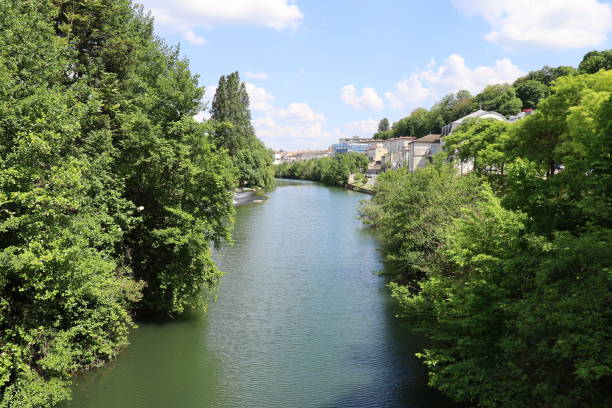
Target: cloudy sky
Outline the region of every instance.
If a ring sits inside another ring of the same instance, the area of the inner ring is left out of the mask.
[[[248,85],[254,122],[258,135],[269,147],[286,150],[324,148],[341,137],[350,135],[371,136],[382,116],[395,121],[419,107],[429,108],[441,96],[464,88],[476,93],[489,83],[510,82],[528,71],[547,65],[577,65],[585,53],[593,49],[612,48],[612,4],[603,0],[261,0],[138,0],[154,15],[158,34],[171,44],[180,43],[184,55],[190,60],[193,71],[199,74],[201,84],[206,86],[207,99],[212,99],[219,76],[238,70]]]

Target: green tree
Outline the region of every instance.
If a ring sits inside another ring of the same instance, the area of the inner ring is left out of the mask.
[[[494,176],[503,175],[505,165],[511,158],[506,150],[512,124],[492,119],[468,119],[455,131],[450,135],[446,136],[444,148],[449,155],[455,159],[462,162],[473,161],[474,171],[480,174],[486,174],[490,176]]]
[[[367,224],[375,226],[380,230],[384,245],[385,261],[388,273],[397,281],[412,287],[426,275],[427,271],[437,263],[437,250],[443,243],[443,231],[446,225],[461,214],[463,208],[471,205],[480,198],[479,183],[475,175],[459,176],[454,165],[438,159],[434,164],[410,173],[406,168],[386,172],[379,175],[373,198],[360,209],[361,217]]]
[[[343,186],[347,184],[350,174],[362,174],[367,171],[368,159],[364,154],[352,153],[348,153],[327,157],[291,163],[285,163],[275,167],[275,173],[276,177],[293,179],[299,179],[315,181],[319,181],[330,185]]]
[[[540,82],[535,80],[527,80],[521,82],[515,86],[516,92],[517,97],[522,101],[522,106],[524,109],[531,108],[537,108],[539,101],[550,95],[550,90],[547,86]]]
[[[416,294],[407,287],[393,284],[392,293],[402,306],[403,316],[433,341],[420,355],[430,370],[430,383],[457,400],[485,407],[509,407],[525,406],[546,407],[605,407],[611,402],[606,383],[610,377],[609,308],[605,307],[607,294],[611,288],[607,275],[612,258],[607,248],[612,236],[609,230],[594,232],[578,237],[560,233],[550,240],[524,233],[527,216],[504,209],[490,192],[488,199],[481,201],[474,210],[457,219],[447,231],[446,244],[441,254],[443,260],[420,285]]]
[[[384,132],[389,130],[390,128],[390,124],[388,119],[386,118],[382,118],[378,125],[378,132]]]
[[[225,76],[221,76],[212,104],[212,119],[217,125],[213,135],[213,139],[219,147],[227,149],[239,171],[240,185],[259,187],[266,189],[271,188],[274,184],[272,163],[274,159],[266,147],[256,136],[251,121],[251,116],[249,108],[249,97],[245,83],[241,82],[238,71]]]
[[[500,84],[496,85],[489,85],[473,99],[473,109],[477,109],[480,107],[487,111],[494,111],[506,116],[514,115],[520,111],[522,106],[522,102],[516,95],[516,91],[510,84]]]
[[[452,122],[470,113],[474,110],[472,106],[473,104],[473,97],[469,91],[465,90],[461,90],[454,94],[452,93],[443,97],[440,101],[433,106],[431,110],[432,129],[440,127]]]
[[[0,407],[50,407],[69,397],[70,377],[76,372],[103,364],[125,346],[135,311],[172,315],[205,302],[203,288],[214,289],[220,273],[211,259],[210,246],[229,238],[233,218],[232,191],[236,183],[235,169],[225,151],[214,146],[207,135],[216,132],[215,124],[199,124],[191,118],[200,108],[203,90],[176,48],[167,46],[152,34],[153,21],[129,0],[69,0],[63,1],[9,0],[0,2],[0,164]]]
[[[556,79],[565,76],[571,76],[577,74],[577,70],[570,66],[566,66],[552,67],[545,65],[544,67],[538,70],[534,71],[530,71],[527,75],[517,79],[513,84],[516,88],[521,82],[532,80],[538,81],[548,87],[551,87]]]
[[[579,65],[579,71],[582,73],[592,74],[597,72],[601,70],[612,70],[612,49],[601,51],[591,51],[584,55],[582,60]]]
[[[612,213],[609,193],[612,189],[611,169],[612,70],[586,75],[567,75],[554,80],[551,95],[540,101],[537,113],[513,124],[490,121],[468,121],[444,141],[447,149],[455,157],[475,159],[476,171],[460,178],[450,162],[445,178],[435,172],[435,165],[409,173],[404,169],[381,174],[376,196],[361,209],[365,222],[380,228],[387,260],[393,267],[391,290],[408,325],[428,336],[428,346],[419,354],[429,369],[429,383],[461,403],[483,407],[606,407],[612,404],[610,385],[612,374],[610,312]],[[499,159],[507,165],[495,194],[480,176],[489,164],[500,169]]]
[[[225,76],[221,76],[212,104],[211,113],[211,119],[220,123],[224,122],[231,123],[233,126],[225,128],[229,131],[218,131],[215,135],[215,139],[219,145],[227,149],[232,156],[237,154],[239,150],[249,147],[254,139],[254,130],[251,123],[251,116],[249,108],[249,97],[246,90],[246,86],[240,79],[238,71]]]

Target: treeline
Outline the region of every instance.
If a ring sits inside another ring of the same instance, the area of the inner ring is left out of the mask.
[[[322,182],[329,185],[338,186],[345,186],[348,181],[350,174],[359,173],[361,174],[367,172],[368,160],[365,155],[356,153],[346,153],[333,156],[290,163],[284,163],[276,166],[275,171],[276,177],[281,178],[309,180]]]
[[[0,407],[49,407],[69,397],[71,374],[104,363],[126,345],[134,314],[176,315],[188,307],[202,306],[204,289],[213,290],[221,276],[210,255],[210,247],[229,239],[233,220],[233,190],[239,183],[266,186],[270,184],[268,160],[260,153],[263,149],[250,130],[223,110],[248,111],[248,99],[226,110],[220,96],[215,99],[215,120],[199,124],[192,117],[200,111],[204,91],[175,46],[171,48],[153,34],[153,20],[129,0],[4,0],[0,6]],[[256,146],[253,156],[243,151]]]
[[[373,199],[361,208],[363,221],[379,228],[384,244],[391,290],[401,309],[401,316],[430,339],[429,346],[419,354],[429,369],[429,383],[457,401],[483,407],[608,407],[612,405],[612,306],[610,273],[612,269],[612,69],[592,74],[564,76],[552,82],[549,96],[539,101],[537,112],[513,124],[484,120],[467,123],[445,139],[448,155],[456,160],[475,160],[475,172],[459,176],[456,163],[441,159],[413,173],[403,168],[380,174]]]
[[[555,67],[545,66],[539,70],[533,71],[518,79],[512,84],[496,84],[485,87],[483,91],[474,96],[468,90],[462,90],[445,96],[429,110],[422,108],[417,108],[408,116],[401,119],[390,126],[388,119],[384,118],[380,121],[378,131],[373,137],[377,139],[385,139],[408,136],[418,138],[431,133],[439,134],[443,126],[452,122],[480,108],[487,111],[495,111],[506,116],[517,115],[522,109],[537,108],[540,101],[552,93],[551,87],[555,80],[561,77],[590,73],[595,73],[602,69],[607,70],[612,69],[612,49],[603,51],[591,51],[584,56],[577,69],[570,66],[563,66]]]

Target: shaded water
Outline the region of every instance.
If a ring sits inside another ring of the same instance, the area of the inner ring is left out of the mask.
[[[222,279],[217,303],[211,304],[206,318],[188,317],[170,323],[158,324],[144,323],[130,335],[131,345],[109,366],[88,373],[77,379],[69,407],[88,408],[176,408],[359,407],[447,407],[451,405],[427,387],[424,370],[413,355],[421,346],[420,341],[397,322],[383,279],[371,273],[379,268],[376,237],[356,219],[358,202],[368,196],[362,194],[305,182],[297,183],[280,183],[264,204],[239,207],[234,237],[235,246],[222,249],[215,257],[226,274]]]

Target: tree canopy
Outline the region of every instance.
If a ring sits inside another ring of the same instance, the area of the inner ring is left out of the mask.
[[[0,2],[0,234],[0,407],[51,407],[68,397],[71,374],[104,363],[125,346],[134,313],[173,316],[188,308],[204,306],[206,290],[214,290],[221,273],[212,261],[210,247],[228,240],[233,221],[233,190],[237,183],[237,171],[226,150],[209,137],[219,130],[216,124],[195,122],[204,91],[176,47],[170,47],[153,34],[153,20],[129,0],[67,0],[61,1],[9,0]]]
[[[612,207],[609,194],[612,189],[612,124],[612,70],[592,74],[560,76],[553,82],[550,95],[541,100],[536,113],[514,123],[470,119],[445,139],[445,150],[456,160],[474,160],[474,172],[459,177],[453,161],[442,160],[411,173],[404,169],[381,174],[373,199],[362,206],[363,221],[379,228],[384,244],[385,261],[392,295],[400,305],[400,316],[431,340],[419,354],[429,370],[429,383],[459,402],[482,407],[606,407],[612,404],[610,382],[612,375],[612,338],[610,301],[612,252]]]
[[[585,55],[580,63],[578,68],[581,73],[595,73],[601,70],[608,70],[612,69],[612,49],[601,51],[591,51],[586,54]]]
[[[378,125],[378,132],[384,132],[389,130],[390,128],[390,124],[388,118],[384,118],[382,119],[381,119]]]
[[[284,163],[276,166],[276,176],[282,178],[310,180],[315,181],[319,181],[329,185],[338,186],[346,186],[350,174],[362,174],[367,171],[368,159],[364,154],[352,153],[346,153],[333,156],[290,163]]]

